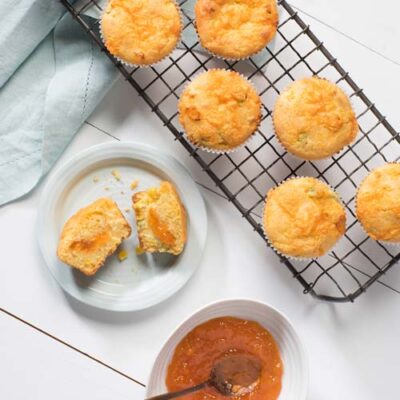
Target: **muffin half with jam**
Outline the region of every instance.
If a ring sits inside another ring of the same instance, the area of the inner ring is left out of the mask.
[[[138,253],[147,252],[165,252],[178,255],[183,251],[187,237],[186,228],[186,212],[177,192],[172,184],[167,181],[162,181],[159,187],[150,188],[144,191],[135,193],[132,198],[134,211],[136,216],[136,220],[139,242]]]
[[[63,262],[89,276],[93,275],[102,267],[109,256],[114,253],[123,240],[130,236],[131,232],[131,228],[127,221],[115,202],[110,198],[101,198],[81,209],[68,219],[62,230],[57,250],[57,256]]]

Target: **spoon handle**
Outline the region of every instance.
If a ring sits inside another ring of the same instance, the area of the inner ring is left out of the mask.
[[[146,399],[147,400],[167,400],[183,396],[197,391],[202,389],[207,386],[209,382],[207,381],[202,383],[195,386],[178,391],[166,393],[161,395],[159,395]]]

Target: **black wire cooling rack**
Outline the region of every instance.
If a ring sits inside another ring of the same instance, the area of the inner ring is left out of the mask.
[[[193,23],[193,4],[187,0],[180,2],[184,18],[184,33],[181,45],[172,55],[155,66],[148,68],[128,68],[113,58],[107,51],[98,35],[99,21],[104,0],[85,0],[75,3],[71,0],[61,0],[67,9],[146,102],[183,146],[260,236],[265,240],[260,222],[264,199],[268,189],[291,176],[313,176],[329,183],[341,196],[347,208],[348,223],[346,235],[328,255],[309,262],[290,261],[282,257],[280,259],[304,288],[304,292],[323,300],[341,302],[353,301],[397,262],[400,254],[396,249],[368,239],[355,218],[354,205],[355,191],[361,181],[371,169],[388,161],[398,161],[400,157],[399,135],[321,42],[285,0],[279,1],[280,19],[278,33],[274,42],[260,54],[245,61],[229,62],[216,59],[202,49],[196,39]],[[263,120],[257,133],[245,148],[226,155],[214,155],[196,149],[184,139],[177,115],[177,101],[184,85],[197,73],[215,67],[235,69],[253,81],[263,101]],[[350,97],[358,117],[360,132],[355,143],[337,155],[326,160],[315,162],[307,162],[296,158],[284,151],[273,134],[271,115],[273,105],[280,91],[292,81],[309,75],[317,75],[335,81]],[[91,8],[98,18],[90,18],[85,16]]]

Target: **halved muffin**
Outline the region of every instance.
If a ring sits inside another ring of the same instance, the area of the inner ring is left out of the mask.
[[[62,231],[57,251],[57,255],[60,260],[65,263],[89,276],[94,275],[105,262],[107,257],[114,253],[117,248],[125,238],[129,237],[131,233],[131,228],[115,202],[109,198],[102,198],[81,209],[69,219],[65,224]]]
[[[150,188],[146,190],[134,194],[132,198],[134,211],[136,216],[136,220],[140,245],[140,250],[146,252],[165,252],[179,255],[183,250],[187,238],[186,229],[186,213],[181,201],[173,185],[170,182],[162,181],[159,187]]]

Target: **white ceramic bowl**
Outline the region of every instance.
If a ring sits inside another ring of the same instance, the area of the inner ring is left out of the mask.
[[[177,345],[190,331],[198,325],[214,318],[229,316],[256,321],[270,332],[278,344],[284,367],[282,390],[278,400],[305,400],[308,386],[308,366],[304,350],[297,334],[287,318],[275,309],[268,305],[260,302],[244,299],[233,299],[215,302],[205,307],[196,312],[181,324],[172,334],[163,346],[156,359],[151,372],[147,390],[148,397],[166,392],[165,380],[167,368]]]

